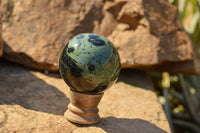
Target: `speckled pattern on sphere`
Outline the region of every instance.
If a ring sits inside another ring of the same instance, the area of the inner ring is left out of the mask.
[[[83,33],[85,34],[80,34],[71,39],[64,48],[61,54],[59,61],[59,66],[60,72],[62,77],[74,92],[75,91],[83,93],[92,94],[101,93],[107,89],[114,83],[115,83],[119,75],[121,67],[120,64],[120,60],[119,55],[116,49],[112,43],[110,41],[103,37],[95,34],[87,33]]]

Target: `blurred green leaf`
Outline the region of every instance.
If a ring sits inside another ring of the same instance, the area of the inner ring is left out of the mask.
[[[188,0],[182,0],[178,5],[179,17],[183,20],[186,16],[186,8],[188,4]]]

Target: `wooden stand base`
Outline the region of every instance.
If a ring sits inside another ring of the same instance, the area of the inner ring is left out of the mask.
[[[70,121],[74,123],[81,124],[94,124],[99,122],[100,120],[100,116],[99,118],[98,111],[99,111],[97,107],[103,95],[104,94],[100,94],[92,95],[80,93],[73,91],[70,90],[69,92],[70,96],[70,104],[68,105],[68,109],[64,114],[66,118]]]

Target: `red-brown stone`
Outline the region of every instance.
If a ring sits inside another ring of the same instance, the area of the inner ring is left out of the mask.
[[[26,1],[22,0],[15,1],[5,0],[1,3],[3,14],[3,40],[5,41],[4,54],[4,58],[23,64],[32,68],[43,70],[58,71],[58,61],[60,52],[68,40],[77,34],[85,32],[97,33],[110,39],[118,49],[121,59],[122,68],[134,68],[146,70],[153,70],[166,71],[176,73],[182,72],[185,73],[199,73],[200,69],[199,59],[199,55],[194,45],[180,23],[177,13],[177,8],[163,0],[129,0],[106,0],[85,0],[81,1],[75,0],[63,1],[65,0],[51,1],[46,0],[40,1],[30,0]]]

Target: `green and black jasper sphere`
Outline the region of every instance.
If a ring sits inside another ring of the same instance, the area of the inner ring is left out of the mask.
[[[107,89],[114,83],[115,83],[118,78],[121,69],[120,62],[119,54],[114,46],[110,41],[103,37],[95,34],[85,33],[84,34],[80,34],[71,39],[64,48],[60,56],[59,63],[59,67],[61,75],[65,82],[68,84],[72,91],[76,91],[82,93],[89,94],[93,94],[102,93]]]

